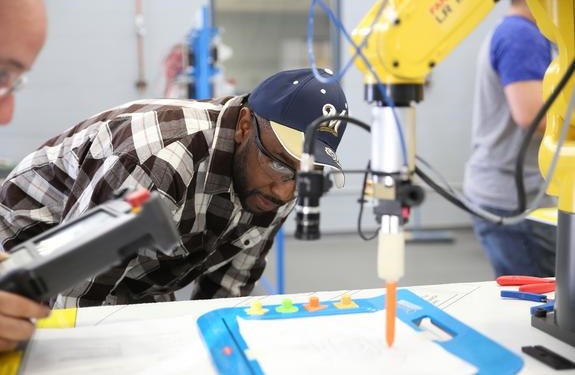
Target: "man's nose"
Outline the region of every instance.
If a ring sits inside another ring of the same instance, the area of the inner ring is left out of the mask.
[[[14,108],[14,95],[11,94],[0,98],[0,124],[8,124],[12,120]]]

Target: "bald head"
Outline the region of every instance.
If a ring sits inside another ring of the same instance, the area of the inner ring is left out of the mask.
[[[44,5],[42,0],[0,0],[0,60],[4,61],[9,60],[21,65],[25,69],[30,69],[36,57],[43,46],[46,36],[46,14]]]
[[[0,0],[0,71],[5,78],[8,72],[10,77],[17,77],[31,68],[45,41],[46,35],[46,11],[42,0]],[[11,121],[14,108],[14,95],[5,95],[0,98],[0,124],[6,124]],[[14,80],[10,79],[8,85]],[[9,88],[5,85],[4,89]]]

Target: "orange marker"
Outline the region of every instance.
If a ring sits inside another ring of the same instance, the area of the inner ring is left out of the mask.
[[[395,333],[396,306],[396,294],[397,282],[386,281],[386,307],[385,305],[386,312],[386,341],[389,348],[393,345]]]

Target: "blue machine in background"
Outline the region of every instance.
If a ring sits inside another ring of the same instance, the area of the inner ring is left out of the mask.
[[[220,72],[216,64],[218,59],[217,52],[217,47],[214,42],[214,38],[220,33],[217,28],[212,27],[211,13],[208,5],[201,8],[201,24],[198,28],[194,28],[187,37],[188,51],[188,66],[186,72],[188,80],[188,98],[199,99],[205,99],[213,97],[213,76]]]

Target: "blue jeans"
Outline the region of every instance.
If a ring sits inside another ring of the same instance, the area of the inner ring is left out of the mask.
[[[497,276],[504,275],[526,275],[543,277],[554,276],[555,270],[556,227],[526,220],[514,225],[499,225],[474,216],[473,221],[474,230],[476,237],[480,242]],[[500,216],[511,216],[514,212],[486,206],[480,206],[485,210]]]

